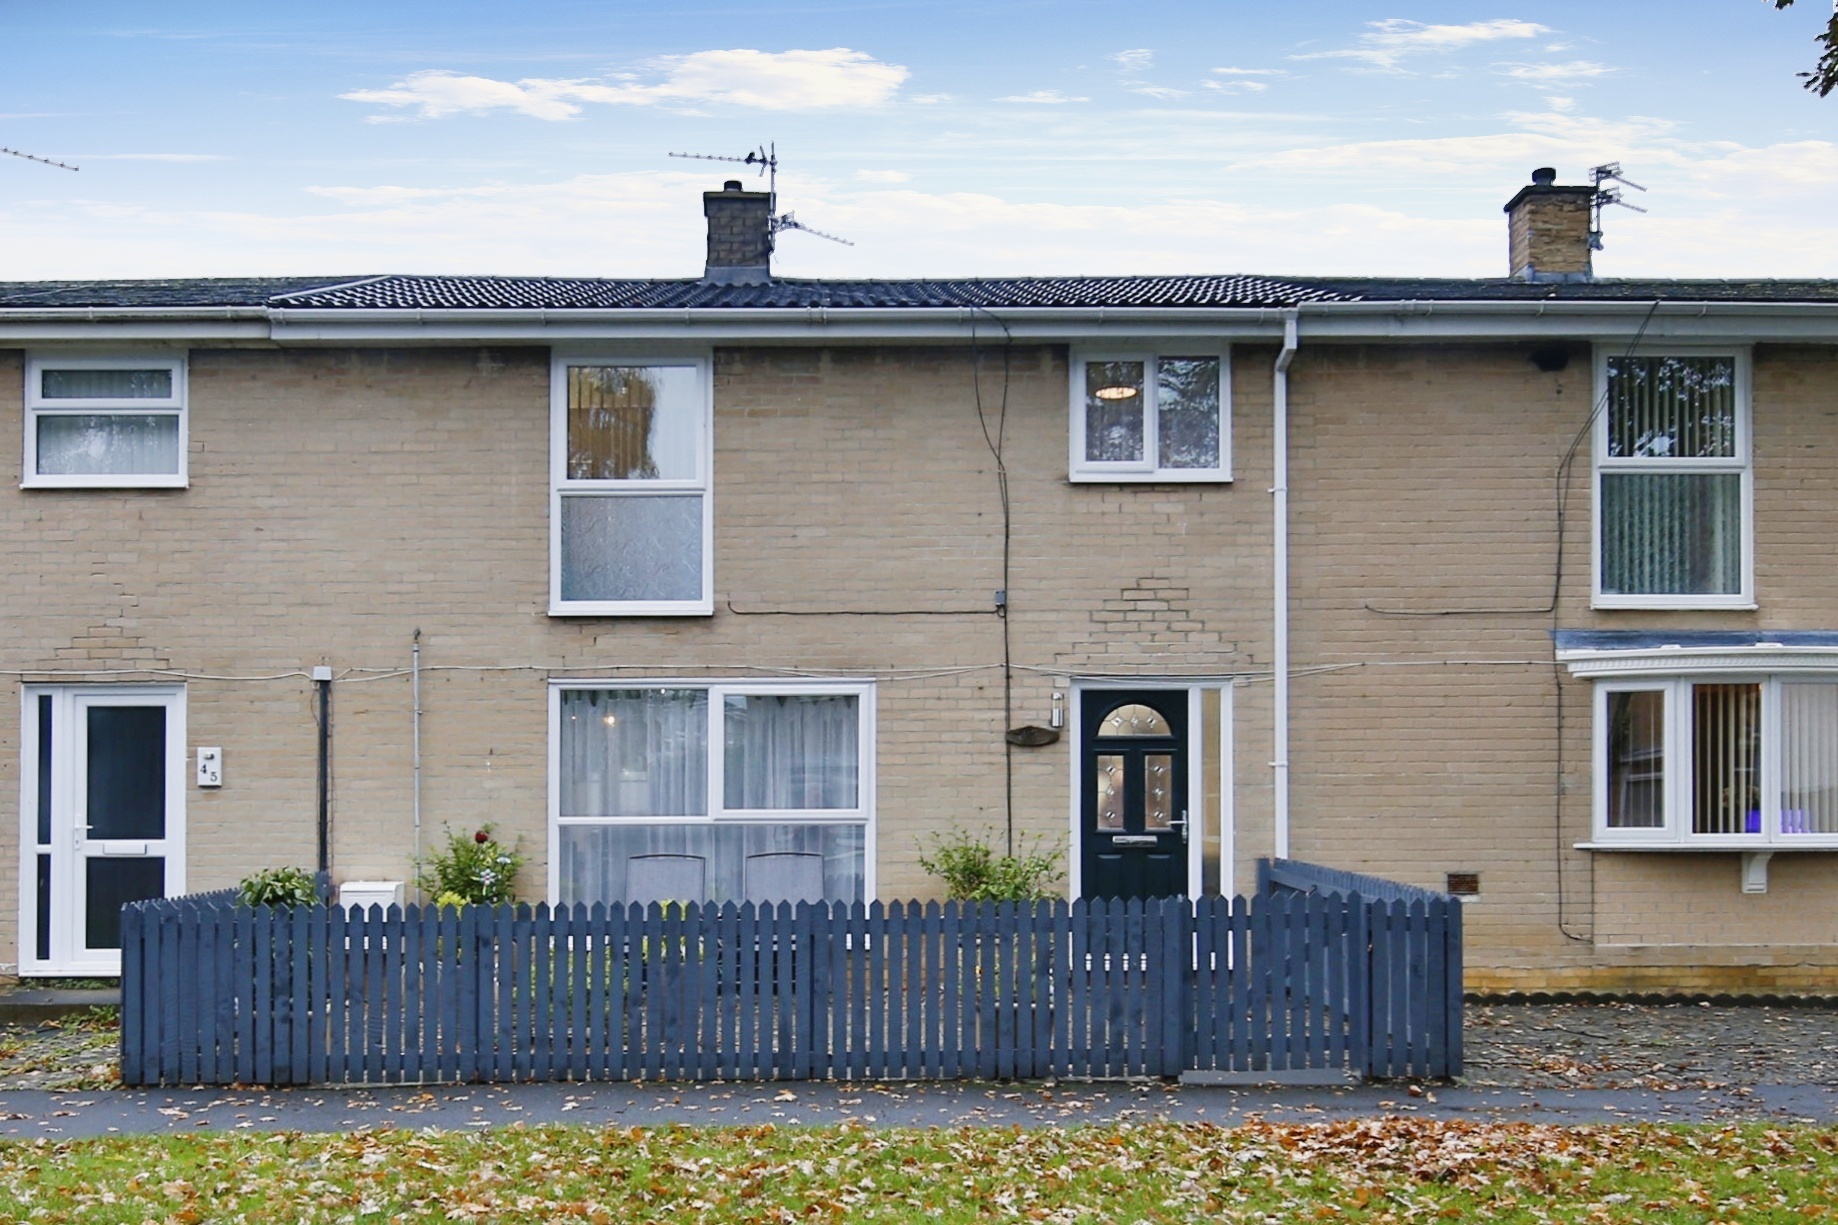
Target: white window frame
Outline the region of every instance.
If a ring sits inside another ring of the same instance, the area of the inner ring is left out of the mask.
[[[1231,347],[1211,340],[1193,344],[1168,343],[1133,347],[1076,347],[1070,352],[1069,387],[1069,481],[1076,483],[1231,483]],[[1156,363],[1163,358],[1217,358],[1220,367],[1219,406],[1219,465],[1215,468],[1159,468],[1159,411],[1157,401]],[[1144,363],[1144,458],[1139,461],[1108,462],[1086,460],[1086,364],[1107,361],[1138,361]]]
[[[1838,684],[1838,666],[1821,668],[1796,667],[1784,672],[1697,670],[1624,676],[1597,681],[1593,698],[1593,803],[1592,840],[1585,849],[1648,849],[1730,851],[1832,850],[1838,847],[1838,834],[1786,834],[1781,831],[1780,806],[1782,725],[1781,688],[1792,683]],[[1759,684],[1761,704],[1760,831],[1753,834],[1696,834],[1689,829],[1693,798],[1693,740],[1691,687],[1698,684]],[[1662,784],[1664,820],[1659,828],[1609,828],[1608,698],[1613,692],[1656,691],[1664,693],[1664,774]]]
[[[550,682],[548,764],[549,852],[547,890],[552,903],[560,898],[560,832],[563,826],[756,824],[859,825],[864,829],[864,897],[869,900],[876,898],[876,686],[871,679],[846,679],[797,681],[691,678],[570,678]],[[569,690],[632,690],[636,689],[693,689],[707,693],[708,812],[700,816],[658,816],[564,817],[561,813],[561,697]],[[853,809],[728,809],[725,804],[725,697],[770,695],[856,696],[858,724],[857,803]]]
[[[22,488],[187,488],[189,463],[188,354],[163,352],[140,354],[125,353],[64,355],[48,352],[29,354],[25,363],[24,430]],[[178,423],[178,471],[173,473],[84,474],[42,474],[38,472],[37,423],[42,417],[112,415],[175,415]],[[166,369],[172,374],[172,396],[162,398],[44,398],[42,374],[46,370]]]
[[[1592,525],[1592,607],[1607,609],[1755,609],[1754,566],[1751,350],[1745,346],[1708,347],[1683,345],[1652,348],[1635,356],[1656,357],[1730,357],[1734,365],[1736,417],[1734,457],[1712,459],[1608,458],[1609,423],[1607,366],[1610,358],[1625,356],[1625,349],[1599,344],[1594,353],[1595,404],[1599,406],[1593,428]],[[1740,474],[1741,545],[1740,590],[1735,593],[1699,594],[1641,594],[1605,593],[1602,586],[1603,570],[1602,490],[1604,473]]]
[[[556,353],[551,360],[551,423],[550,558],[549,615],[554,616],[707,616],[713,614],[713,383],[711,358],[706,351],[693,354],[649,352],[639,353]],[[697,454],[698,471],[694,478],[662,480],[572,480],[567,478],[568,368],[578,366],[676,367],[696,370],[702,408]],[[562,599],[561,500],[570,495],[653,497],[700,495],[703,505],[701,598],[692,600],[572,601]]]

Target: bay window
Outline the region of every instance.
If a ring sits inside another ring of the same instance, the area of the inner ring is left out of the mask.
[[[1070,478],[1074,481],[1229,481],[1229,362],[1224,352],[1192,349],[1074,352],[1072,361]]]
[[[1595,440],[1595,604],[1600,607],[1741,607],[1753,604],[1750,518],[1751,490],[1747,354],[1740,352],[1631,355],[1603,353],[1598,360],[1599,408]]]
[[[551,614],[706,614],[711,612],[710,435],[711,403],[707,363],[698,359],[636,362],[558,358],[552,376]]]
[[[1596,697],[1596,841],[1600,843],[1742,848],[1749,847],[1838,846],[1838,675],[1811,673],[1782,675],[1638,677],[1598,682]]]
[[[743,901],[864,900],[871,895],[869,837],[872,820],[872,688],[864,683],[669,683],[566,682],[554,686],[552,714],[553,895],[561,902]]]
[[[149,354],[114,357],[33,355],[26,364],[25,425],[23,486],[42,488],[174,488],[186,486],[187,414],[186,359],[182,356]]]

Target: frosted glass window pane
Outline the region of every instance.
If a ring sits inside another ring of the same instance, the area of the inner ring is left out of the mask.
[[[726,746],[724,788],[727,809],[854,809],[858,804],[858,698],[853,695],[734,695],[726,697],[724,715]]]
[[[41,373],[41,396],[45,399],[171,399],[173,395],[173,373],[171,369],[44,369]]]
[[[757,858],[812,854],[821,860],[821,900],[851,902],[865,900],[866,826],[859,824],[803,824],[752,822],[668,824],[619,823],[562,826],[558,829],[560,902],[626,904],[633,877],[630,860],[646,856],[681,856],[701,859],[705,896],[694,900],[713,902],[804,900],[770,897],[771,892],[794,887],[807,898],[811,891],[803,873],[785,872],[783,860]],[[642,861],[636,879],[642,887],[647,876]]]
[[[1096,826],[1101,830],[1120,830],[1124,828],[1124,790],[1125,786],[1124,759],[1121,755],[1097,755],[1095,761]]]
[[[703,496],[565,496],[561,497],[561,598],[565,601],[690,601],[702,599]]]
[[[1164,831],[1173,829],[1173,756],[1165,754],[1149,754],[1144,756],[1144,828],[1151,831]]]
[[[1759,684],[1702,684],[1692,686],[1693,740],[1693,832],[1700,834],[1761,833],[1760,794],[1761,705]]]
[[[1656,829],[1664,826],[1664,692],[1656,691],[1617,691],[1606,694],[1608,712],[1607,777],[1607,826],[1612,829]]]
[[[1741,478],[1740,474],[1635,473],[1604,473],[1601,477],[1601,586],[1605,594],[1736,594],[1741,591],[1742,560]]]
[[[560,693],[559,810],[562,817],[699,816],[707,814],[707,692],[695,689],[569,690]]]
[[[1838,834],[1838,685],[1792,683],[1781,686],[1782,727],[1780,820],[1782,834]]]
[[[1157,405],[1159,429],[1159,466],[1170,469],[1216,469],[1220,462],[1220,372],[1217,358],[1162,358],[1157,365]]]
[[[1085,456],[1090,462],[1135,462],[1144,459],[1144,363],[1137,361],[1087,362]]]
[[[1173,734],[1169,723],[1159,712],[1150,707],[1140,704],[1126,704],[1115,709],[1101,720],[1097,736],[1101,738],[1130,737],[1165,737]]]
[[[1736,408],[1734,359],[1728,356],[1694,357],[1634,356],[1608,358],[1608,456],[1622,458],[1730,458],[1736,455]]]
[[[696,479],[699,472],[700,435],[704,411],[698,374],[694,367],[585,366],[568,368],[567,480],[605,480]]]
[[[176,414],[114,414],[43,414],[37,418],[37,472],[42,475],[124,475],[177,474],[179,470],[179,420]]]

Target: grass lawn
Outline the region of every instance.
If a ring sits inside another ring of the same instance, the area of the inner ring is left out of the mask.
[[[1389,1119],[1313,1125],[1083,1127],[1027,1131],[982,1129],[516,1127],[481,1133],[385,1131],[329,1136],[233,1134],[0,1143],[0,1220],[51,1222],[352,1222],[419,1221],[562,1222],[1088,1221],[1108,1223],[1218,1221],[1800,1222],[1838,1218],[1838,1129],[1796,1126],[1688,1127],[1522,1125]]]

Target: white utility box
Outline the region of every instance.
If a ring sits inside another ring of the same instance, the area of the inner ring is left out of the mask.
[[[341,884],[339,890],[339,904],[347,909],[398,906],[403,905],[405,893],[405,881],[346,881]]]

